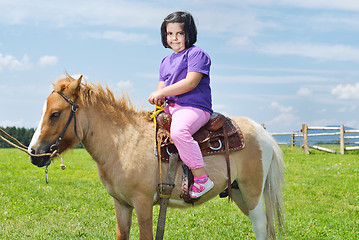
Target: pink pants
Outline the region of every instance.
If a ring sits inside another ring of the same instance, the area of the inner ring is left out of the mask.
[[[165,112],[172,116],[171,131],[171,137],[179,153],[181,160],[191,169],[195,169],[199,168],[204,167],[204,164],[202,154],[198,144],[193,138],[192,135],[208,122],[210,117],[210,113],[206,111],[197,108],[189,107],[183,107],[177,104],[171,104],[166,106]]]

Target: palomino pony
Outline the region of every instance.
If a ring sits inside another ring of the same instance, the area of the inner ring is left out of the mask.
[[[48,97],[44,105],[41,120],[29,146],[29,152],[37,154],[52,152],[56,149],[60,153],[72,147],[80,141],[97,164],[99,178],[109,193],[113,198],[117,221],[117,239],[129,239],[133,208],[136,212],[140,233],[140,239],[153,239],[153,206],[158,201],[159,165],[157,158],[154,154],[154,129],[153,122],[149,120],[149,115],[147,111],[134,110],[127,96],[123,95],[117,100],[108,88],[104,89],[100,86],[85,83],[81,83],[82,76],[77,80],[67,76],[54,83],[54,90]],[[231,176],[233,181],[237,181],[239,189],[232,189],[233,200],[245,215],[251,220],[255,235],[257,239],[275,239],[283,230],[283,213],[282,192],[281,188],[284,183],[282,153],[279,147],[269,133],[264,130],[262,126],[246,118],[238,117],[232,118],[238,125],[242,132],[247,146],[242,150],[230,153]],[[205,169],[215,184],[213,189],[200,198],[194,205],[202,204],[225,190],[227,186],[227,174],[226,163],[224,154],[205,156]],[[171,207],[189,207],[193,205],[186,203],[180,198],[182,172],[181,163],[178,163],[174,188],[168,204]],[[38,167],[48,166],[51,162],[50,157],[30,157],[31,162]],[[167,164],[162,163],[162,174],[166,176]],[[70,114],[76,117],[71,121]]]

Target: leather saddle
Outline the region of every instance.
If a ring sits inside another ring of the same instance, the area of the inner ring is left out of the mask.
[[[240,129],[236,123],[230,119],[219,113],[214,112],[211,116],[209,122],[194,134],[193,137],[198,143],[204,156],[226,152],[226,139],[228,136],[228,150],[231,151],[242,150],[245,146],[244,138]],[[162,112],[157,115],[157,132],[156,136],[158,149],[161,161],[168,162],[170,154],[178,152],[172,141],[170,135],[171,116],[164,112]]]

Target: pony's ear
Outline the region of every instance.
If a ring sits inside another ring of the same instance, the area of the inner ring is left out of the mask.
[[[76,94],[79,89],[83,76],[82,74],[78,79],[70,83],[70,85],[68,87],[69,91],[73,94]]]

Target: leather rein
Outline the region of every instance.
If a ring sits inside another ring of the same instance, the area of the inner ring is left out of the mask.
[[[61,96],[71,105],[71,111],[68,120],[59,136],[56,141],[50,148],[51,152],[57,151],[59,150],[59,146],[70,123],[73,117],[74,121],[74,132],[78,140],[81,142],[81,141],[77,133],[76,121],[76,117],[75,113],[76,113],[79,107],[76,102],[77,98],[73,101],[66,96],[63,92],[59,91],[52,91],[57,93]]]

